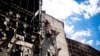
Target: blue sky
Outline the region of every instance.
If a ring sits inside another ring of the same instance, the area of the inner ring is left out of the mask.
[[[64,22],[64,26],[66,27],[64,27],[66,34],[67,38],[68,38],[81,42],[85,44],[87,44],[91,46],[100,51],[100,0],[43,0],[43,5],[42,9],[46,11],[46,13],[47,13],[56,18]]]

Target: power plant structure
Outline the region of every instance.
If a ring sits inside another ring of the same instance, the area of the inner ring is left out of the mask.
[[[64,27],[63,23],[58,20],[54,19],[53,17],[49,16],[43,11],[42,10],[42,0],[0,0],[0,56],[68,56],[68,52],[67,45],[65,37]]]

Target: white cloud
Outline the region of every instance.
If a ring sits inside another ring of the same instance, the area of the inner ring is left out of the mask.
[[[97,5],[100,3],[100,0],[94,0],[96,1],[92,0],[87,0],[83,2],[80,4],[79,4],[74,0],[51,0],[53,1],[47,0],[43,0],[43,7],[42,7],[44,11],[45,9],[47,13],[53,16],[58,19],[65,19],[69,16],[74,14],[73,13],[81,15],[83,15],[85,19],[90,19],[90,17],[96,15],[94,14],[100,13],[100,6]]]
[[[79,41],[82,43],[86,43],[86,39],[83,39]]]
[[[93,45],[94,40],[87,40],[84,38],[85,39],[81,39],[80,42],[85,44],[92,45]]]
[[[94,0],[96,1],[92,0],[91,0],[86,1],[90,4],[86,5],[84,4],[86,3],[81,3],[80,6],[83,12],[84,11],[86,12],[82,14],[86,14],[83,16],[87,17],[87,15],[91,17],[92,16],[93,16],[98,13],[100,13],[100,6],[97,5],[100,4],[100,0]],[[85,19],[87,19],[86,17]]]
[[[98,26],[99,31],[100,30],[100,26]]]
[[[73,33],[74,31],[74,26],[72,24],[71,26],[67,25],[64,27],[66,34],[68,34],[69,35]]]
[[[73,21],[80,21],[82,19],[78,18],[72,18]]]
[[[85,13],[84,16],[85,19],[89,19],[90,18],[89,14]]]
[[[72,36],[70,38],[75,40],[79,40],[78,41],[85,37],[87,37],[91,36],[91,33],[90,29],[85,30],[77,31],[70,35]]]
[[[86,42],[86,44],[91,45],[93,44],[93,40],[90,40]]]
[[[65,19],[66,17],[71,15],[71,12],[69,8],[65,8],[68,6],[62,4],[62,2],[63,0],[61,2],[61,3],[57,0],[53,0],[52,2],[48,0],[44,0],[46,1],[43,0],[43,9],[44,11],[45,9],[47,13],[53,16],[58,19]],[[66,0],[64,1],[67,2]]]
[[[80,42],[85,44],[92,45],[94,40],[87,40],[84,38],[85,39],[81,39]]]
[[[96,43],[96,45],[100,45],[100,41],[97,40]]]
[[[77,17],[72,17],[67,19],[70,19],[68,21],[72,22],[70,23],[74,23],[80,21],[81,21],[81,19]]]

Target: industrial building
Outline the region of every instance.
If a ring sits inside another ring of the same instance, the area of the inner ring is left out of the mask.
[[[68,44],[68,48],[69,56],[100,56],[100,51],[97,50],[90,46],[86,44],[81,43],[77,41],[67,38],[66,39]]]

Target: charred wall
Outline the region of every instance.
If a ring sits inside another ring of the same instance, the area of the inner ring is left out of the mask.
[[[39,56],[40,53],[39,48],[40,38],[41,40],[40,34],[38,32],[40,31],[41,25],[41,13],[40,15],[41,11],[41,5],[43,4],[39,4],[43,2],[40,0],[0,0],[0,53],[1,51],[0,55],[2,56],[2,52],[4,53],[8,53],[4,55],[7,56],[5,55],[12,56],[23,56],[27,55],[28,56],[37,55]],[[27,54],[24,53],[26,52]]]

